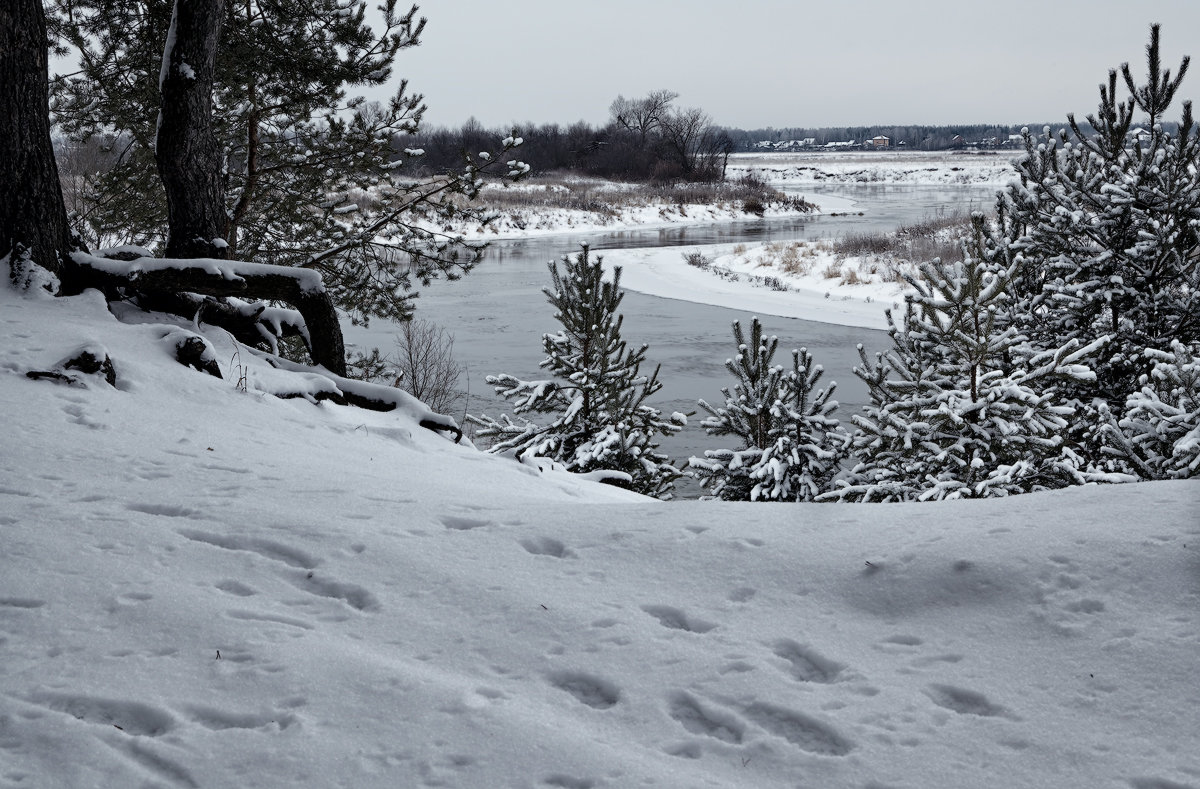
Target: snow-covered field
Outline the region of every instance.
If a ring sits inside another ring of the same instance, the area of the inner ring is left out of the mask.
[[[875,329],[887,329],[884,309],[902,306],[906,285],[896,277],[896,267],[881,259],[839,258],[827,242],[794,242],[801,266],[784,266],[781,260],[786,244],[728,244],[684,248],[609,249],[603,254],[606,265],[623,267],[623,285],[630,290],[664,298],[671,298],[758,313]],[[752,172],[778,188],[814,185],[833,190],[840,184],[1002,186],[1015,176],[1011,161],[1020,153],[920,152],[877,152],[737,154],[730,158],[730,178]],[[495,238],[636,227],[649,228],[689,222],[698,224],[747,218],[736,209],[690,207],[681,217],[676,206],[656,207],[626,207],[620,216],[597,218],[562,209],[545,209],[524,214],[516,225],[511,216],[504,216],[484,234],[474,233],[474,238]],[[818,214],[839,214],[861,210],[848,198],[823,191],[805,198],[818,205]],[[694,252],[712,260],[711,268],[705,271],[687,264],[683,256]]]
[[[899,318],[907,285],[891,279],[881,266],[871,275],[859,259],[839,260],[827,243],[802,241],[752,245],[738,244],[712,245],[690,248],[648,248],[605,251],[603,260],[607,267],[621,266],[623,287],[636,292],[740,310],[750,314],[771,315],[874,329],[887,329],[885,310],[892,307]],[[712,261],[705,270],[688,263],[685,257],[696,253]],[[791,274],[783,260],[790,254],[796,262]],[[845,276],[853,270],[853,280]]]
[[[0,787],[558,787],[855,787],[1200,788],[1200,482],[1086,488],[996,501],[913,505],[664,504],[479,453],[417,426],[418,408],[388,415],[267,395],[265,391],[318,391],[325,383],[274,371],[212,332],[225,381],[177,365],[162,337],[175,326],[117,323],[95,293],[69,299],[17,295],[0,285],[0,656]],[[91,375],[80,387],[27,379],[87,344],[103,343],[116,367],[116,388]]]
[[[707,205],[681,205],[665,202],[647,202],[625,196],[629,190],[622,185],[587,179],[566,179],[561,183],[528,182],[505,185],[493,184],[481,195],[484,202],[497,190],[528,195],[531,205],[513,208],[498,204],[496,220],[486,227],[468,226],[457,229],[468,237],[483,240],[563,233],[612,230],[630,226],[650,228],[758,219],[745,213],[737,200]],[[1008,149],[1002,152],[915,152],[911,151],[815,153],[732,154],[727,172],[731,181],[751,172],[778,188],[805,186],[835,187],[840,184],[935,186],[1002,186],[1013,178],[1012,160],[1021,154]],[[587,195],[593,193],[606,210],[591,211],[555,206],[564,189]],[[851,200],[824,193],[805,197],[819,206],[815,214],[840,213],[857,210]],[[765,217],[791,216],[796,214],[777,204],[767,207]]]
[[[979,152],[965,151],[935,152],[905,151],[859,151],[835,153],[826,152],[761,154],[757,153],[731,155],[728,172],[732,178],[752,170],[773,184],[836,184],[841,183],[927,185],[989,185],[1002,186],[1013,178],[1011,162],[1024,154],[1023,149]]]
[[[780,201],[765,205],[762,216],[746,213],[740,200],[730,199],[704,204],[666,201],[642,196],[630,185],[591,179],[574,179],[559,183],[541,183],[491,184],[481,192],[480,201],[485,205],[492,203],[493,220],[485,227],[470,224],[455,229],[470,239],[485,240],[613,230],[631,227],[647,229],[709,224],[716,222],[756,221],[762,218],[809,216],[849,210],[853,202],[842,198],[826,197],[812,212],[799,212]],[[529,201],[526,205],[511,205],[514,193]],[[570,203],[594,203],[592,210],[569,207]],[[561,196],[566,188],[577,192],[571,200]]]

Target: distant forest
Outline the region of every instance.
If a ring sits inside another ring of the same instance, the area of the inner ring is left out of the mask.
[[[714,142],[713,149],[722,153],[779,150],[812,150],[835,144],[862,149],[866,142],[878,137],[888,137],[887,149],[934,151],[962,148],[997,149],[1021,147],[1009,137],[1019,134],[1024,125],[1039,135],[1046,124],[1056,132],[1067,125],[1063,120],[1053,124],[1037,123],[1008,125],[889,125],[815,128],[801,127],[745,129],[711,126],[706,129],[706,137]],[[622,158],[618,153],[629,148],[630,131],[611,122],[601,127],[578,121],[573,124],[516,125],[515,130],[524,140],[518,154],[538,172],[572,170],[613,177],[630,175],[637,181],[653,173],[624,173],[615,160]],[[513,128],[486,128],[473,119],[458,128],[433,128],[403,139],[403,147],[424,149],[421,166],[429,171],[438,172],[461,167],[463,151],[476,152],[489,149],[496,140],[507,136]]]
[[[1035,131],[1040,131],[1045,123],[1006,126],[988,125],[953,125],[941,126],[907,125],[804,128],[726,129],[741,151],[752,150],[760,142],[783,144],[813,140],[817,148],[833,143],[853,142],[859,144],[877,137],[887,137],[891,147],[902,147],[918,150],[945,150],[968,145],[979,147],[999,146],[1007,141],[1010,135],[1019,134],[1024,125]]]
[[[1067,126],[1067,122],[1007,125],[887,125],[809,128],[803,127],[744,129],[717,126],[702,109],[676,107],[677,92],[659,89],[640,97],[617,96],[609,107],[609,122],[597,127],[582,121],[569,125],[532,123],[504,129],[486,129],[473,118],[457,129],[435,128],[403,139],[404,148],[424,150],[419,166],[430,172],[455,171],[464,164],[463,154],[489,150],[497,140],[515,133],[524,139],[519,157],[536,171],[572,171],[629,181],[723,181],[730,154],[741,152],[798,151],[828,148],[883,150],[1020,149],[1024,145],[1019,136],[1023,126],[1040,135],[1047,124],[1055,133]],[[1083,134],[1092,130],[1086,119],[1080,118]]]

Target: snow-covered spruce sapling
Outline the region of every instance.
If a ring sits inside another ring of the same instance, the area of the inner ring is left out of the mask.
[[[737,437],[741,445],[738,449],[706,450],[704,458],[692,457],[688,463],[711,494],[723,500],[810,501],[829,489],[848,451],[850,439],[832,415],[838,403],[830,398],[837,384],[817,391],[816,386],[824,370],[814,363],[807,349],[793,350],[791,368],[771,364],[779,341],[774,337],[763,337],[759,319],[752,318],[749,343],[739,322],[732,323],[737,355],[725,363],[735,382],[733,389],[724,387],[725,407],[714,407],[700,399],[699,406],[710,414],[701,424],[709,435]]]
[[[1109,414],[1104,432],[1105,451],[1121,460],[1143,479],[1182,479],[1200,476],[1200,346],[1188,347],[1179,342],[1173,342],[1169,353],[1149,349],[1145,353],[1155,365],[1151,373],[1143,377],[1141,389],[1130,395],[1120,420]]]
[[[936,261],[922,266],[923,279],[908,278],[916,293],[908,295],[903,323],[898,327],[888,311],[892,349],[872,361],[860,345],[861,366],[854,371],[867,384],[871,401],[854,420],[857,430],[853,441],[857,464],[823,499],[890,501],[991,497],[1062,487],[1087,481],[1081,460],[1061,436],[1074,409],[1060,400],[1056,387],[1062,380],[1086,380],[1094,374],[1080,362],[1104,347],[1105,336],[1082,348],[1076,339],[1049,351],[1033,350],[1013,326],[1000,327],[996,317],[1007,298],[1006,289],[1017,267],[1005,247],[988,244],[982,215],[975,215],[972,239],[964,240],[964,262],[946,265]]]
[[[486,377],[497,393],[512,401],[516,419],[469,416],[467,420],[479,426],[476,436],[492,440],[490,452],[511,454],[523,462],[551,461],[574,473],[596,472],[599,477],[648,495],[668,499],[681,472],[657,447],[656,437],[676,433],[686,425],[686,416],[680,413],[664,416],[645,401],[661,389],[657,368],[648,377],[640,372],[648,345],[630,349],[621,337],[622,318],[617,311],[625,293],[620,288],[620,267],[607,279],[600,258],[591,259],[586,244],[576,258],[564,257],[562,270],[553,262],[548,265],[554,286],[544,289],[562,329],[542,337],[547,358],[539,364],[553,375],[552,379],[526,381],[507,374]],[[536,423],[523,414],[541,414]]]
[[[1189,67],[1185,56],[1174,76],[1160,64],[1159,27],[1154,25],[1146,49],[1148,76],[1144,84],[1137,84],[1127,63],[1101,86],[1098,111],[1082,126],[1069,114],[1068,129],[1038,138],[1025,131],[1025,157],[1015,166],[1020,177],[999,194],[1001,232],[1022,264],[1009,286],[1013,297],[1003,308],[1002,322],[1013,324],[1039,350],[1052,350],[1073,339],[1085,346],[1106,335],[1113,341],[1090,362],[1095,378],[1063,383],[1062,394],[1081,404],[1069,434],[1092,463],[1105,458],[1101,452],[1099,403],[1118,414],[1155,363],[1145,350],[1168,348],[1175,339],[1187,343],[1200,342],[1200,134],[1193,120],[1191,102],[1183,102],[1181,119],[1176,130],[1162,123]],[[1145,124],[1135,128],[1135,113],[1145,114]],[[1122,81],[1129,96],[1122,101],[1117,96]]]

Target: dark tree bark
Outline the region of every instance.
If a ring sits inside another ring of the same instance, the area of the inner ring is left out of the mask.
[[[228,224],[222,178],[221,154],[213,128],[212,115],[212,96],[216,56],[224,12],[224,0],[176,0],[160,81],[161,109],[156,144],[157,167],[166,191],[169,227],[166,256],[173,258],[225,258],[227,247],[213,241],[224,238]]]
[[[0,259],[13,252],[27,253],[32,262],[60,275],[69,263],[67,255],[72,245],[50,133],[49,114],[47,36],[45,16],[41,0],[4,0],[0,5]]]

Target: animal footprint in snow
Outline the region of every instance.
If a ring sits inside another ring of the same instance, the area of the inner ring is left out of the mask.
[[[729,592],[727,599],[732,602],[741,603],[747,602],[757,595],[757,590],[749,587],[739,587]]]
[[[642,606],[643,611],[658,620],[662,626],[671,629],[701,634],[706,633],[714,629],[718,625],[703,620],[687,616],[682,610],[673,607],[657,605]]]
[[[185,708],[185,712],[191,720],[212,731],[218,731],[230,729],[257,729],[271,727],[283,730],[298,722],[295,714],[270,711],[255,713],[239,713],[202,706],[194,705]]]
[[[534,555],[549,556],[555,558],[573,558],[577,556],[561,542],[551,538],[540,537],[523,539],[518,542],[527,552]]]
[[[207,518],[202,512],[185,507],[158,503],[131,503],[127,505],[127,510],[155,516],[180,518],[196,520]]]
[[[257,554],[262,557],[298,568],[309,570],[315,569],[318,564],[316,559],[303,551],[269,540],[238,535],[219,535],[195,530],[185,529],[178,531],[181,535],[193,541],[232,551],[243,551]]]
[[[494,525],[492,521],[455,516],[445,516],[440,519],[446,528],[451,530],[466,531]]]
[[[813,753],[837,756],[847,755],[855,745],[828,725],[795,711],[763,703],[756,703],[743,710],[747,717],[767,731],[784,739],[802,749]]]
[[[52,710],[68,714],[79,720],[94,724],[107,725],[131,735],[155,737],[165,734],[176,727],[176,721],[167,711],[138,702],[92,697],[82,695],[62,693],[42,693],[32,697],[30,701]]]
[[[593,780],[585,778],[578,778],[562,774],[555,774],[546,778],[543,782],[546,786],[553,787],[557,789],[591,789],[596,785]]]
[[[733,744],[739,744],[743,741],[745,726],[743,722],[730,712],[707,708],[692,696],[684,692],[679,692],[670,696],[668,710],[670,716],[691,733],[704,735]]]
[[[291,576],[291,583],[298,588],[316,595],[342,601],[359,611],[372,612],[379,610],[380,606],[378,601],[372,593],[361,587],[353,584],[324,579],[311,572],[304,574],[296,573]]]
[[[784,639],[773,644],[774,654],[790,663],[791,672],[796,679],[806,682],[827,683],[835,682],[845,666],[822,656],[813,650],[790,640]]]
[[[928,686],[926,693],[935,704],[939,706],[959,714],[966,714],[987,717],[1014,717],[1003,707],[993,703],[981,693],[949,685],[936,684]]]
[[[553,686],[568,693],[584,704],[595,709],[608,709],[616,705],[620,698],[620,691],[613,683],[591,675],[579,672],[557,672],[547,677]]]
[[[40,599],[32,598],[4,597],[6,598],[0,598],[0,606],[22,609],[35,609],[40,608],[46,605],[46,601]]]

